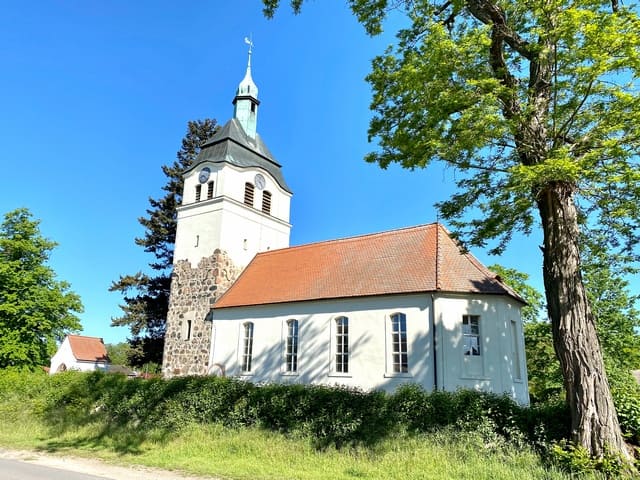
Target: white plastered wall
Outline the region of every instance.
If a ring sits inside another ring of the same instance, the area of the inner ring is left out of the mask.
[[[350,386],[391,391],[403,383],[419,383],[427,390],[432,390],[434,385],[433,331],[431,327],[434,318],[436,323],[437,378],[438,388],[453,391],[460,387],[507,394],[523,405],[529,402],[519,303],[505,297],[497,296],[480,296],[468,298],[461,296],[435,296],[435,310],[431,306],[431,294],[413,294],[284,304],[255,307],[240,307],[214,310],[212,323],[213,335],[210,365],[215,365],[217,372],[224,371],[226,375],[244,378],[253,382],[307,383]],[[394,313],[405,313],[407,325],[409,371],[406,375],[391,373],[390,316]],[[464,314],[480,315],[482,354],[470,361],[481,362],[481,371],[466,366],[470,359],[462,353],[462,318]],[[350,353],[348,375],[334,373],[334,320],[340,316],[348,316]],[[298,373],[285,373],[284,353],[286,321],[295,318],[299,323]],[[250,374],[241,373],[243,329],[244,322],[254,322],[252,370]],[[517,327],[521,379],[514,378],[511,326],[512,319]]]
[[[438,376],[439,384],[446,390],[454,390],[461,387],[509,395],[522,404],[529,404],[529,399],[522,322],[520,313],[521,305],[510,297],[481,295],[471,296],[441,294],[435,297],[434,308],[436,323]],[[479,323],[480,337],[480,356],[465,356],[463,352],[463,342],[462,321],[463,315],[477,315],[481,318]]]
[[[176,234],[174,261],[188,259],[195,268],[201,258],[210,256],[218,248],[227,252],[235,265],[245,267],[258,252],[288,247],[290,234],[289,213],[291,195],[280,187],[267,172],[257,168],[239,169],[227,164],[211,164],[205,163],[192,171],[186,176],[182,206],[178,210],[178,226]],[[211,169],[209,180],[214,182],[213,199],[207,199],[207,183],[202,184],[201,198],[200,202],[195,202],[195,192],[199,173],[205,166]],[[264,190],[254,189],[254,209],[244,204],[244,191],[246,182],[254,183],[255,175],[261,173],[265,179],[266,184]],[[271,212],[267,215],[261,211],[263,191],[271,192]]]
[[[50,369],[49,373],[52,374],[57,373],[63,363],[67,370],[88,371],[101,370],[105,370],[107,366],[106,362],[89,362],[76,360],[71,348],[68,338],[65,338],[61,344],[57,352],[52,356],[51,361]]]

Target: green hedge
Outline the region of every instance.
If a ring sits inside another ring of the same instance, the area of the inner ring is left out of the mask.
[[[378,391],[366,392],[351,388],[310,385],[291,385],[269,384],[257,386],[237,379],[213,377],[184,377],[172,379],[130,379],[120,375],[69,372],[52,376],[0,371],[0,400],[5,408],[13,403],[29,408],[58,432],[97,421],[112,428],[171,431],[191,423],[218,423],[231,427],[254,426],[293,435],[310,437],[318,447],[362,444],[370,445],[385,437],[404,431],[412,433],[430,432],[444,427],[473,431],[483,430],[508,440],[519,440],[543,445],[569,437],[569,416],[563,404],[538,405],[530,408],[521,407],[505,396],[462,390],[455,392],[427,392],[415,384],[403,385],[393,395]]]

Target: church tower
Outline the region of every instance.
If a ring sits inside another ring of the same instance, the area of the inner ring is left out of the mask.
[[[164,377],[209,373],[212,367],[209,363],[211,332],[210,314],[213,303],[235,280],[240,273],[258,252],[289,246],[290,226],[289,219],[291,192],[282,175],[280,166],[257,133],[258,89],[251,76],[251,48],[246,73],[239,85],[233,102],[235,115],[205,143],[193,165],[184,172],[183,204],[177,208],[177,227],[174,254],[174,266],[167,319],[162,370]]]

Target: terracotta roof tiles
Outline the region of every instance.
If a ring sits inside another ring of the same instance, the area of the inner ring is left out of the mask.
[[[72,351],[75,358],[80,361],[101,362],[108,361],[108,357],[106,348],[101,338],[75,335],[68,335],[67,337]]]
[[[420,226],[361,236],[316,243],[259,253],[225,294],[215,303],[214,308],[222,308],[326,299],[437,291],[510,295],[522,302],[520,297],[507,287],[469,253],[462,253],[457,244],[440,223]]]

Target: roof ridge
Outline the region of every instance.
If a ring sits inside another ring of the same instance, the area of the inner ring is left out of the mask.
[[[389,230],[345,237],[336,239],[324,240],[297,245],[261,252],[260,252],[255,256],[272,255],[286,251],[290,251],[296,249],[301,249],[319,246],[320,245],[327,244],[347,243],[370,237],[377,237],[400,233],[410,230],[418,230],[433,226],[438,224],[434,223],[424,224],[413,226],[402,227]]]
[[[68,337],[74,337],[85,338],[89,338],[101,340],[103,341],[103,337],[90,336],[75,334],[67,334]]]

